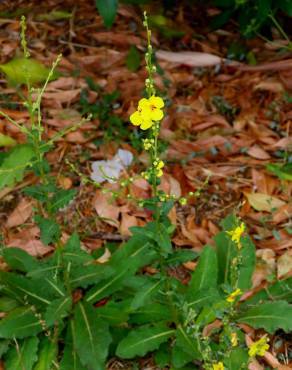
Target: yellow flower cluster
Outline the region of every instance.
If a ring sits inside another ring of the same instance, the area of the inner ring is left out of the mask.
[[[159,121],[163,118],[164,114],[162,110],[164,106],[163,100],[160,97],[152,96],[148,99],[144,98],[139,101],[138,105],[138,109],[130,116],[130,120],[133,125],[138,126],[143,130],[147,130],[153,125],[155,121]]]
[[[266,352],[269,348],[268,339],[266,336],[264,336],[252,344],[249,349],[248,353],[250,357],[260,356],[264,356]]]
[[[226,231],[226,233],[230,236],[232,241],[234,241],[237,245],[239,249],[241,247],[240,242],[241,237],[245,230],[245,224],[243,222],[239,225],[241,226],[236,227],[235,229],[230,231]]]
[[[224,366],[222,362],[221,361],[215,364],[213,364],[213,370],[224,370]]]
[[[155,167],[156,175],[157,177],[161,177],[163,174],[162,168],[164,167],[164,162],[161,160],[155,160],[153,163],[154,169]]]
[[[242,291],[238,288],[230,294],[228,296],[226,299],[227,302],[232,303],[235,301],[236,297],[242,294]]]

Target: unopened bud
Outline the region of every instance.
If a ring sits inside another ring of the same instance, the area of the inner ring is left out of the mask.
[[[187,199],[183,197],[179,199],[179,203],[182,205],[186,205],[187,203]]]

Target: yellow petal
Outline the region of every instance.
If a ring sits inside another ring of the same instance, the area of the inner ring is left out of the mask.
[[[156,174],[157,177],[161,177],[163,175],[163,171],[160,169],[159,168]]]
[[[141,116],[140,112],[137,111],[135,112],[130,116],[130,120],[133,125],[137,126],[142,124],[143,120],[142,116]]]
[[[143,98],[139,101],[138,106],[141,110],[142,109],[148,108],[149,110],[150,105],[148,99],[144,98]]]
[[[140,127],[142,130],[146,130],[150,128],[153,124],[153,121],[149,120],[146,120],[144,119]]]
[[[157,165],[156,168],[159,169],[163,168],[164,166],[164,162],[161,160],[160,160]]]
[[[162,110],[158,109],[155,109],[151,110],[150,114],[150,118],[155,121],[158,121],[162,119],[164,115]]]
[[[162,98],[154,96],[151,96],[149,99],[149,103],[157,108],[161,108],[164,107],[164,102]]]
[[[152,120],[152,110],[148,107],[144,107],[146,108],[141,109],[141,112],[140,113],[144,121],[145,120]]]

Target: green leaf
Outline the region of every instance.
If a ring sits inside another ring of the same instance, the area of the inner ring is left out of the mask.
[[[24,272],[28,272],[34,270],[39,267],[39,264],[35,258],[34,258],[22,249],[18,248],[11,247],[3,249],[3,250],[2,254],[5,261],[9,266],[11,269],[20,271]]]
[[[8,351],[10,348],[11,341],[6,339],[1,339],[0,342],[0,357],[2,360],[3,355],[8,352]]]
[[[17,143],[12,137],[5,135],[1,133],[0,134],[0,147],[7,147],[16,145]]]
[[[258,292],[245,302],[241,305],[252,305],[266,301],[273,300],[273,301],[280,300],[284,300],[288,302],[288,303],[292,303],[292,276],[291,278],[279,281],[273,284],[268,286],[264,289],[263,289]]]
[[[130,229],[133,234],[132,241],[136,240],[141,239],[143,240],[143,244],[148,241],[152,247],[152,244],[156,249],[159,248],[162,255],[166,257],[172,252],[172,246],[170,236],[172,229],[162,223],[157,224],[154,222],[149,222],[146,226],[142,227],[131,227]],[[138,242],[138,245],[141,245],[141,242]]]
[[[109,278],[102,281],[95,286],[86,294],[85,298],[86,302],[96,302],[101,299],[119,290],[123,289],[123,283],[131,276],[133,276],[137,269],[145,265],[150,260],[152,260],[154,255],[151,250],[149,252],[149,245],[148,243],[140,245],[132,242],[134,241],[131,240],[123,246],[116,252],[112,256],[109,266],[114,270],[114,274],[109,277]],[[126,258],[127,260],[127,264],[121,265],[120,261]],[[132,251],[132,247],[136,248],[136,251],[134,248]]]
[[[70,273],[70,277],[69,277],[72,288],[76,288],[80,287],[85,288],[89,285],[99,283],[112,276],[115,274],[115,270],[110,267],[111,266],[105,265],[90,265],[86,266],[77,266],[71,269]],[[100,286],[104,284],[101,282]]]
[[[212,306],[211,307],[205,306],[201,311],[197,318],[196,319],[196,324],[202,328],[216,320],[216,313],[217,315],[219,310]],[[227,305],[224,301],[224,305],[226,306]]]
[[[53,220],[46,218],[41,217],[43,216],[37,215],[34,218],[34,219],[39,227],[41,235],[40,236],[42,242],[46,245],[56,242],[60,238],[61,234],[60,226]]]
[[[51,302],[48,306],[46,310],[44,318],[46,322],[47,327],[49,327],[55,324],[55,323],[59,323],[63,318],[67,316],[70,310],[72,305],[72,301],[71,297],[66,296],[61,298],[60,298]]]
[[[189,294],[194,294],[199,291],[205,289],[209,289],[217,286],[217,258],[216,253],[211,246],[205,246],[200,256],[198,264],[194,272],[193,272],[191,280],[189,284],[188,289]]]
[[[172,317],[172,314],[168,306],[158,303],[153,303],[146,305],[137,309],[131,314],[130,321],[132,323],[141,324],[145,324],[151,322],[166,320],[167,320],[171,321]]]
[[[30,85],[34,85],[45,81],[49,74],[50,70],[43,65],[38,61],[34,59],[20,58],[14,58],[7,63],[0,65],[0,69],[6,76],[9,82],[13,85],[19,85],[26,84],[28,81]],[[55,72],[50,79],[51,80],[58,78],[58,73]]]
[[[9,287],[13,293],[13,298],[18,298],[23,299],[26,297],[34,304],[49,304],[50,302],[46,292],[41,291],[40,293],[38,288],[39,282],[34,282],[18,274],[11,273],[0,271],[1,280],[5,282],[5,288],[8,287],[7,292],[10,292]],[[43,286],[41,288],[43,291]]]
[[[265,329],[269,333],[274,333],[278,329],[282,329],[286,332],[292,331],[292,305],[291,305],[284,301],[277,301],[275,302],[270,302],[264,303],[256,307],[251,308],[239,314],[237,320],[238,322],[245,323],[251,326],[256,329],[261,328]]]
[[[238,218],[232,213],[225,217],[220,223],[220,225],[224,231],[227,231],[232,230],[236,227],[238,226]]]
[[[139,69],[141,61],[140,53],[139,52],[136,46],[132,45],[131,46],[127,55],[126,59],[126,63],[127,67],[130,71],[135,72]]]
[[[90,254],[83,250],[81,248],[80,240],[78,234],[74,232],[67,241],[64,247],[63,253],[62,257],[64,261],[69,262],[72,264],[77,265],[75,264],[80,265],[84,263],[88,263],[93,261],[94,260],[92,256]]]
[[[2,281],[8,287],[7,292],[13,292],[12,298],[16,297],[21,299],[25,299],[31,303],[38,306],[49,305],[52,300],[65,296],[65,292],[64,287],[61,282],[56,282],[55,280],[47,278],[47,277],[40,279],[33,280],[25,277],[18,274],[0,271],[0,276]]]
[[[77,192],[76,189],[68,189],[70,190],[61,189],[55,194],[51,200],[50,205],[50,209],[52,212],[56,212],[60,209],[63,208],[69,204],[72,199],[73,199]]]
[[[0,168],[0,189],[6,186],[13,186],[16,181],[21,181],[23,177],[25,169],[27,168],[30,163],[30,160],[34,157],[34,152],[32,146],[25,144],[19,145],[12,149],[9,153],[4,159]]]
[[[192,361],[192,356],[188,354],[180,347],[179,347],[176,342],[172,348],[172,355],[171,353],[172,360],[172,364],[174,367],[170,369],[175,370],[179,369],[183,370],[185,369],[185,365]],[[193,365],[192,368],[193,370]]]
[[[283,12],[285,12],[288,16],[292,17],[292,5],[290,0],[279,0],[277,3],[277,4]]]
[[[155,364],[160,368],[158,369],[163,369],[167,367],[171,362],[170,353],[170,347],[167,343],[163,343],[156,352],[154,357],[155,361]]]
[[[89,304],[79,302],[75,310],[74,319],[74,323],[76,335],[76,349],[82,364],[93,370],[104,370],[104,363],[107,357],[108,349],[111,339],[107,323],[103,320],[98,319],[95,309]]]
[[[138,269],[151,263],[157,256],[157,254],[154,249],[152,244],[148,241],[148,238],[143,235],[134,235],[128,242],[124,244],[115,251],[112,255],[110,262],[111,266],[122,268],[124,265],[124,261],[127,260],[131,264],[132,268]]]
[[[226,284],[230,283],[231,264],[233,259],[237,254],[237,247],[234,242],[232,242],[229,236],[224,231],[218,233],[214,238],[217,248],[216,248],[218,264],[218,284]]]
[[[75,349],[76,347],[76,334],[75,330],[74,321],[70,320],[67,330],[65,343],[65,347],[62,359],[59,365],[59,370],[87,370],[87,368],[83,367],[77,354]]]
[[[39,341],[38,337],[30,337],[32,338],[27,338],[17,343],[18,348],[15,346],[11,348],[5,357],[5,370],[32,370],[33,366],[37,359],[37,353]]]
[[[191,261],[198,257],[198,253],[194,251],[185,249],[178,249],[180,250],[175,250],[167,259],[167,265],[171,265],[170,266],[174,265],[178,265],[185,262]]]
[[[209,289],[204,289],[199,291],[194,294],[191,290],[187,292],[187,294],[186,298],[188,303],[188,307],[190,307],[196,310],[208,305],[212,304],[220,300],[221,300],[221,296],[216,288],[213,288]]]
[[[41,342],[38,356],[38,360],[33,370],[51,370],[53,364],[56,360],[58,349],[57,342],[52,340],[53,339],[44,336]]]
[[[248,351],[242,348],[234,348],[236,349],[232,349],[228,356],[226,356],[224,362],[228,369],[231,370],[244,370],[248,368],[248,364],[247,366],[249,360]]]
[[[119,325],[127,322],[128,320],[129,314],[127,308],[126,311],[122,305],[120,305],[122,304],[109,302],[105,306],[99,307],[96,308],[96,313],[99,318],[106,321],[107,322],[112,325]]]
[[[241,256],[240,261],[240,265],[238,269],[238,283],[237,287],[244,291],[250,289],[252,286],[252,276],[254,272],[256,263],[256,258],[255,247],[249,236],[245,236],[241,238],[241,247],[240,254]]]
[[[283,180],[292,181],[292,164],[290,163],[289,163],[285,165],[273,164],[267,164],[266,169],[267,167],[267,170],[277,176],[281,179]],[[292,13],[292,5],[291,7],[291,15]],[[282,0],[284,1],[286,0]]]
[[[142,289],[135,295],[131,304],[131,309],[135,310],[136,309],[140,307],[146,305],[144,304],[149,303],[149,300],[158,292],[161,287],[162,280],[155,280],[155,281],[151,281],[146,283]]]
[[[116,16],[118,4],[118,0],[95,0],[96,6],[101,16],[106,27],[110,28],[114,22]]]
[[[165,368],[171,363],[171,359],[170,346],[167,344],[169,343],[163,343],[156,352],[154,357],[155,361],[155,364],[161,369]]]
[[[159,323],[151,325],[143,326],[133,330],[119,343],[116,352],[117,356],[126,359],[130,359],[139,356],[143,357],[149,352],[159,348],[160,345],[168,340],[175,332],[175,330],[170,329],[163,323]]]
[[[128,278],[128,277],[133,275],[133,273],[129,268],[125,267],[124,268],[117,271],[114,275],[107,279],[97,284],[86,294],[85,298],[86,302],[87,302],[91,303],[96,302],[105,297],[106,297],[114,292],[122,289],[123,287],[123,281]]]
[[[3,296],[4,297],[0,297],[0,312],[8,312],[15,308],[19,306],[19,302],[18,301],[14,299],[9,297]]]
[[[212,29],[216,29],[220,28],[226,24],[234,13],[234,9],[228,9],[223,11],[219,14],[214,16],[211,21],[210,24],[210,25]],[[233,3],[233,0],[232,1]]]
[[[32,311],[30,307],[21,307],[15,309],[12,311],[0,321],[0,338],[5,338],[9,339],[18,338],[23,338],[31,336],[37,334],[42,331],[42,327],[38,319]]]
[[[25,194],[43,203],[47,201],[49,197],[49,194],[54,192],[56,191],[56,187],[54,183],[50,183],[46,184],[40,184],[27,187],[23,190],[24,194]]]
[[[192,336],[188,335],[185,329],[180,325],[179,325],[176,331],[176,345],[182,349],[187,355],[191,356],[192,360],[196,359],[200,359],[203,357],[202,356],[199,349],[200,347],[198,338],[193,338]]]
[[[160,223],[159,223],[157,228],[154,233],[155,239],[159,248],[160,248],[160,252],[162,256],[167,257],[172,251],[172,245],[168,229],[164,224]]]

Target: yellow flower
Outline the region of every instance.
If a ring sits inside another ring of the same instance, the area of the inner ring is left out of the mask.
[[[232,332],[231,335],[231,337],[230,338],[232,347],[236,347],[238,344],[238,337],[236,332]]]
[[[241,237],[245,230],[245,225],[243,222],[239,225],[241,226],[236,227],[235,229],[230,231],[226,231],[226,232],[230,237],[231,235],[231,240],[235,242],[238,246],[239,248],[240,246],[240,241]]]
[[[140,111],[136,111],[130,116],[130,120],[133,125],[138,126],[143,130],[147,130],[148,129],[153,125],[153,121],[150,119],[145,119],[145,118]]]
[[[164,103],[163,101],[160,97],[152,96],[148,99],[144,98],[139,101],[138,106],[138,111],[140,111],[145,120],[146,119],[154,121],[160,121],[163,117],[163,111],[160,109],[164,107]]]
[[[162,168],[164,167],[164,162],[161,160],[155,160],[153,163],[154,166],[156,171],[156,175],[157,177],[161,177],[163,174]]]
[[[252,344],[249,349],[248,353],[250,357],[260,356],[264,356],[266,352],[269,348],[268,339],[266,336],[264,336]]]
[[[222,362],[221,361],[215,364],[213,364],[213,370],[224,370],[224,366]]]
[[[230,294],[226,299],[227,302],[231,303],[235,301],[236,297],[242,294],[242,291],[238,288]]]
[[[138,105],[138,109],[130,117],[130,122],[136,126],[140,126],[141,130],[146,130],[150,128],[154,123],[154,121],[160,121],[163,117],[163,111],[160,109],[164,107],[164,101],[160,97],[152,96],[148,99],[144,98],[139,101]]]

